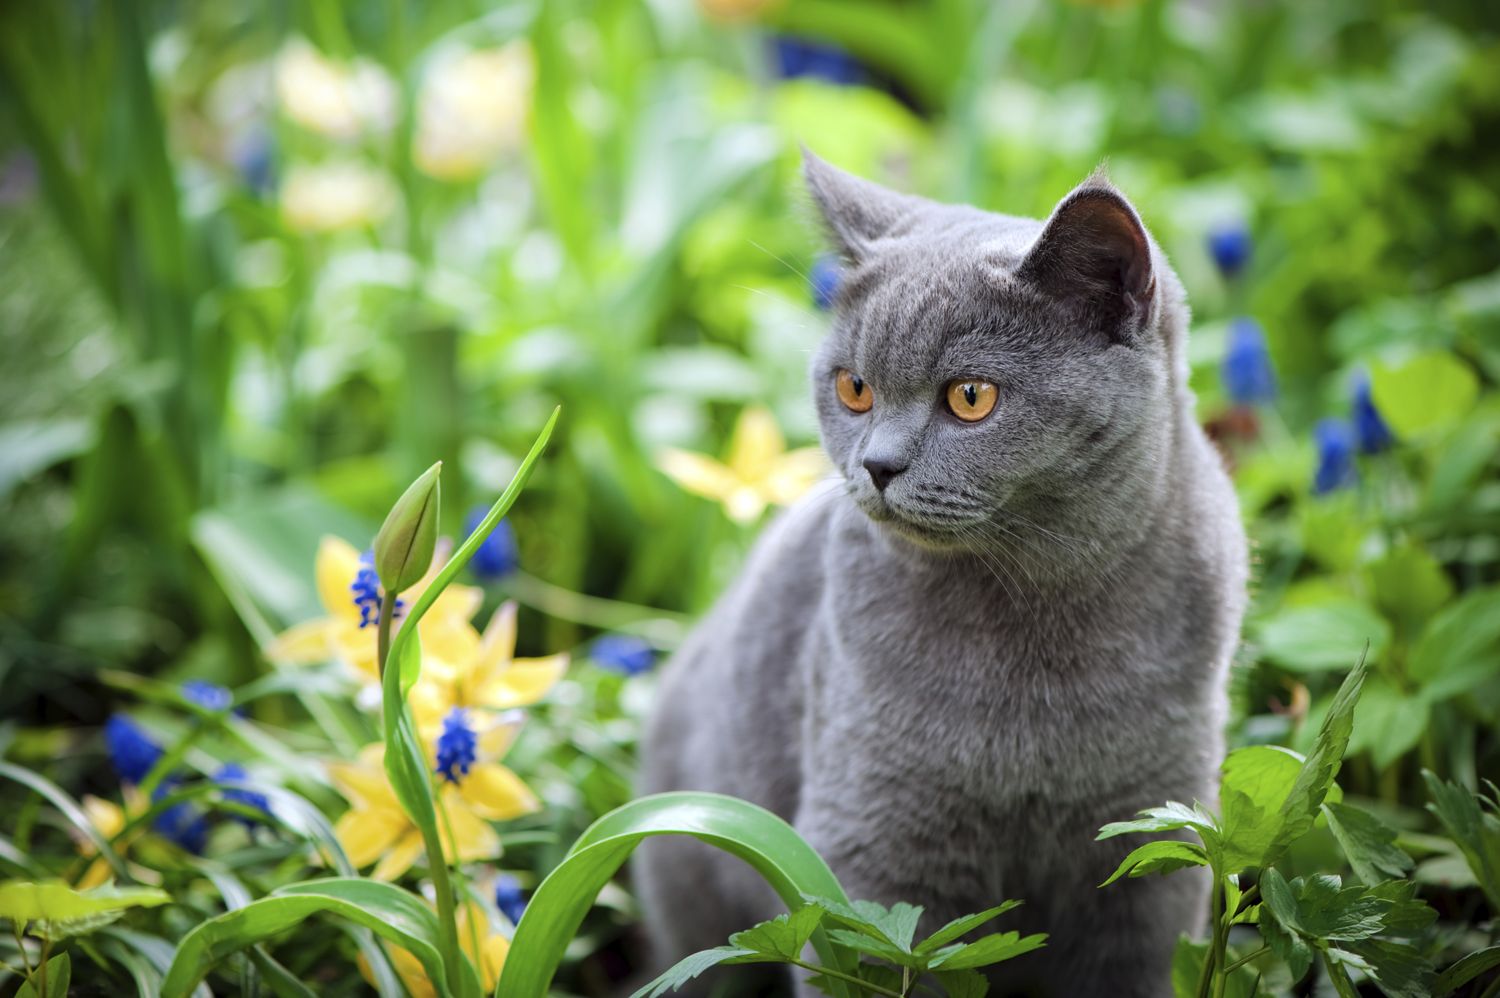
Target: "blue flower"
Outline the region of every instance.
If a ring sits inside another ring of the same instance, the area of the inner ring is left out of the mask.
[[[1253,244],[1249,231],[1243,222],[1235,222],[1220,226],[1210,231],[1207,237],[1207,243],[1210,253],[1221,272],[1227,278],[1234,278],[1248,262],[1252,252]]]
[[[255,791],[238,787],[226,787],[221,790],[221,798],[254,809],[270,815],[270,805],[266,795]],[[242,783],[248,779],[248,774],[241,765],[231,762],[223,765],[213,777],[215,783]],[[247,816],[236,814],[235,819],[252,830],[258,822]]]
[[[1355,382],[1353,401],[1353,420],[1359,451],[1365,454],[1374,454],[1389,448],[1394,442],[1394,435],[1373,402],[1369,377],[1361,371]]]
[[[266,198],[275,192],[277,179],[276,172],[276,146],[274,136],[268,128],[256,124],[231,145],[229,160],[249,190],[261,198]]]
[[[189,701],[209,711],[221,711],[226,709],[233,703],[233,694],[225,687],[203,680],[195,680],[185,681],[181,687],[181,694]]]
[[[374,567],[374,550],[368,549],[360,556],[360,566],[350,587],[353,594],[353,600],[362,615],[358,627],[363,628],[378,624],[382,597],[378,575]],[[393,609],[393,616],[398,618],[405,607],[404,599],[396,598]]]
[[[833,307],[841,276],[841,271],[838,260],[833,256],[825,254],[819,257],[812,267],[809,278],[814,302],[819,309],[828,310]]]
[[[772,38],[773,72],[776,77],[785,80],[804,78],[814,79],[840,85],[851,85],[863,82],[866,75],[858,61],[846,51],[834,45],[786,35],[779,35]]]
[[[141,727],[124,715],[115,713],[107,720],[104,730],[104,738],[111,763],[122,781],[137,784],[141,783],[163,755],[163,748],[149,737]]]
[[[1314,476],[1313,489],[1314,494],[1321,495],[1354,485],[1358,477],[1354,462],[1356,442],[1354,428],[1346,421],[1334,419],[1324,419],[1315,426],[1314,437],[1318,455],[1318,465]]]
[[[514,532],[507,519],[501,519],[476,550],[469,564],[475,576],[485,580],[497,580],[513,572],[518,566],[518,548]],[[466,521],[466,531],[471,534],[478,528],[489,511],[489,507],[479,506],[471,511]]]
[[[1221,378],[1227,394],[1236,404],[1252,404],[1271,401],[1276,397],[1277,389],[1275,373],[1261,327],[1254,319],[1240,316],[1232,322],[1228,334],[1228,341],[1221,367]]]
[[[513,924],[518,924],[526,907],[526,901],[518,880],[512,875],[502,873],[497,879],[495,889],[495,900],[497,908]]]
[[[635,676],[650,670],[655,663],[655,652],[648,643],[637,637],[619,634],[612,634],[601,637],[594,642],[590,652],[592,659],[602,668],[628,676]]]
[[[194,854],[201,854],[205,849],[209,827],[207,818],[200,810],[183,801],[166,808],[153,820],[153,826],[158,833]],[[153,803],[161,801],[179,786],[179,782],[174,776],[161,781],[152,794]]]
[[[436,772],[449,782],[458,784],[467,774],[477,758],[477,735],[469,723],[466,710],[455,706],[443,719],[441,732],[436,741]]]

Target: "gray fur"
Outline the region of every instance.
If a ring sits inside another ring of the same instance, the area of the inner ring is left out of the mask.
[[[762,536],[744,571],[668,666],[644,748],[643,790],[704,789],[751,799],[788,819],[823,854],[852,897],[924,905],[923,931],[1011,896],[1028,902],[996,927],[1050,932],[1049,947],[998,969],[993,994],[1149,996],[1168,994],[1171,952],[1178,935],[1200,929],[1208,882],[1187,872],[1097,887],[1137,841],[1093,841],[1099,826],[1168,799],[1213,802],[1226,712],[1225,680],[1245,601],[1247,553],[1233,493],[1217,455],[1196,424],[1183,356],[1189,315],[1180,283],[1122,195],[1097,173],[1066,198],[1046,223],[898,195],[807,157],[807,184],[847,262],[833,328],[811,369],[825,447],[842,477],[785,513]],[[748,866],[689,840],[652,841],[633,868],[661,965],[784,909]],[[949,379],[980,376],[1000,387],[995,412],[976,424],[959,423],[941,402]],[[837,369],[853,370],[876,392],[873,410],[855,415],[835,397]],[[882,494],[862,466],[871,457],[907,465]]]

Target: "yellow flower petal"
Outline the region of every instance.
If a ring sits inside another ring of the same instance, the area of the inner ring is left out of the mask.
[[[565,673],[569,663],[569,654],[562,653],[544,658],[515,660],[502,669],[494,670],[487,675],[475,674],[476,683],[467,697],[469,706],[498,710],[503,710],[532,705],[542,699]]]
[[[446,784],[442,793],[442,801],[452,833],[452,841],[457,851],[457,858],[463,861],[495,860],[501,854],[501,842],[499,836],[489,824],[476,815],[459,789],[451,784]],[[445,849],[449,847],[448,830],[442,828]],[[463,783],[468,783],[473,775],[472,771]]]
[[[740,486],[740,482],[734,471],[722,463],[703,455],[673,448],[662,450],[656,460],[657,467],[686,491],[711,499],[722,501]]]
[[[514,653],[517,631],[517,604],[512,599],[498,607],[485,627],[476,664],[476,671],[484,672],[504,666],[510,662]]]
[[[394,969],[412,998],[436,998],[436,991],[419,960],[407,950],[391,945],[388,949]],[[376,979],[364,955],[360,953],[357,958],[357,963],[363,978],[374,988]]]
[[[423,675],[410,691],[407,701],[412,711],[414,721],[423,742],[432,742],[441,732],[441,722],[454,705],[455,701],[451,684],[439,681],[429,676],[428,670],[424,668]]]
[[[330,778],[341,794],[353,804],[388,810],[400,811],[394,792],[390,786],[383,767],[383,745],[376,743],[361,750],[357,763],[333,763],[328,766]]]
[[[503,758],[521,729],[521,723],[509,723],[507,724],[492,724],[488,726],[480,725],[477,745],[479,758],[493,761]]]
[[[490,820],[505,820],[537,811],[541,805],[528,786],[509,769],[498,764],[481,762],[474,765],[458,786],[459,792],[474,814]]]
[[[723,503],[726,514],[733,522],[743,525],[755,521],[765,510],[767,502],[758,490],[747,485],[737,488],[723,499]]]
[[[351,588],[359,569],[360,552],[346,541],[334,536],[325,536],[321,539],[315,562],[315,571],[317,591],[325,610],[332,616],[357,622],[360,616],[359,610],[354,603]]]
[[[125,824],[125,813],[120,807],[112,802],[87,793],[81,800],[83,809],[91,824],[107,839],[111,839],[121,831]],[[92,843],[88,843],[89,855],[93,850]]]
[[[297,665],[321,663],[329,659],[332,654],[330,640],[333,623],[329,618],[318,618],[295,625],[274,638],[265,650],[266,656],[274,661]]]
[[[376,880],[391,881],[397,879],[410,868],[423,853],[423,841],[420,831],[413,827],[383,856],[370,875]]]
[[[749,406],[742,411],[736,423],[730,442],[727,463],[739,480],[746,483],[755,483],[771,471],[775,461],[785,450],[784,438],[770,411],[763,406]]]
[[[342,815],[335,824],[334,833],[353,866],[361,869],[382,858],[390,848],[412,826],[404,814],[380,809],[354,808]]]
[[[831,469],[827,459],[820,448],[802,448],[788,452],[777,459],[771,472],[764,481],[764,493],[770,502],[780,505],[787,505],[799,499]]]
[[[504,936],[493,932],[485,938],[481,946],[481,952],[476,961],[479,965],[484,979],[484,988],[486,992],[492,992],[498,983],[510,946],[510,941]]]

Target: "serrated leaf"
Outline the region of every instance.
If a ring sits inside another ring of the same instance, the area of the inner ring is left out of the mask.
[[[831,919],[879,938],[905,953],[910,953],[914,934],[923,909],[903,902],[898,902],[889,909],[870,900],[857,900],[846,903],[834,899],[806,896],[804,900],[823,909]]]
[[[19,922],[39,921],[60,922],[111,912],[119,912],[132,907],[153,907],[171,902],[170,894],[156,888],[103,886],[84,891],[75,890],[61,881],[37,883],[26,881],[8,881],[0,884],[0,917]]]
[[[872,989],[876,987],[889,991],[900,992],[904,984],[902,972],[883,964],[861,963],[853,969],[853,975],[873,987],[865,991],[872,995],[876,993]],[[848,987],[847,983],[823,974],[815,974],[806,978],[805,983],[828,994],[835,994],[837,986]]]
[[[1096,841],[1103,840],[1125,834],[1150,833],[1174,830],[1191,827],[1201,834],[1216,831],[1218,824],[1216,818],[1196,805],[1192,807],[1175,801],[1170,801],[1165,804],[1140,811],[1136,819],[1109,823],[1102,827],[1096,837]]]
[[[1397,832],[1368,812],[1346,804],[1326,802],[1321,806],[1330,830],[1354,872],[1365,884],[1373,886],[1389,878],[1405,876],[1414,866],[1412,859],[1395,844]]]
[[[1174,840],[1156,840],[1142,845],[1131,852],[1108,879],[1098,886],[1106,887],[1126,875],[1133,878],[1159,873],[1164,874],[1190,866],[1208,865],[1208,858],[1204,849],[1196,844]]]
[[[916,947],[915,952],[920,955],[927,955],[997,917],[1021,905],[1021,900],[1006,900],[999,905],[979,912],[954,919],[929,936]]]
[[[42,975],[39,971],[31,979],[23,982],[13,998],[66,998],[69,992],[71,973],[71,963],[69,954],[61,953],[47,960],[45,978],[45,993],[37,989]]]
[[[1500,910],[1500,817],[1481,808],[1479,798],[1461,785],[1442,781],[1425,769],[1422,774],[1432,799],[1427,809],[1438,817],[1445,831],[1459,849],[1494,910]]]
[[[920,968],[923,961],[913,954],[907,953],[875,936],[851,929],[829,929],[828,934],[830,939],[857,952],[904,966]]]
[[[730,962],[752,962],[745,957],[756,958],[758,954],[731,945],[700,951],[685,957],[645,986],[633,992],[631,998],[658,998],[670,991],[675,991],[715,966]]]
[[[989,982],[983,974],[973,970],[937,971],[934,976],[949,998],[985,998],[989,990]]]
[[[1453,964],[1439,976],[1433,992],[1436,998],[1443,998],[1488,971],[1500,966],[1500,944],[1470,953]]]
[[[1437,977],[1429,960],[1410,944],[1384,939],[1367,939],[1343,943],[1340,951],[1354,953],[1364,961],[1364,969],[1382,991],[1391,998],[1430,998],[1437,986]]]
[[[785,961],[798,960],[804,948],[824,916],[824,911],[817,906],[807,905],[792,913],[782,915],[730,936],[729,946]]]
[[[1023,937],[1016,931],[988,935],[972,943],[944,951],[928,965],[935,970],[962,970],[986,966],[1014,958],[1043,947],[1047,938],[1046,934],[1031,934]]]
[[[1278,918],[1273,916],[1260,918],[1259,929],[1262,937],[1276,956],[1288,966],[1294,981],[1300,981],[1310,969],[1314,956],[1313,948],[1297,933],[1284,926]],[[1275,912],[1268,902],[1264,907]]]

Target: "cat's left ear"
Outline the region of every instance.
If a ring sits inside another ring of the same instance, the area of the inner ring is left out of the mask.
[[[1083,319],[1111,337],[1127,343],[1149,323],[1156,286],[1149,237],[1132,205],[1098,170],[1057,205],[1041,234],[1026,254],[1016,273],[1049,295],[1079,308]]]
[[[818,209],[828,233],[844,256],[853,261],[861,261],[871,250],[872,244],[894,233],[921,205],[920,199],[899,193],[836,168],[803,147],[803,172],[808,189]]]

